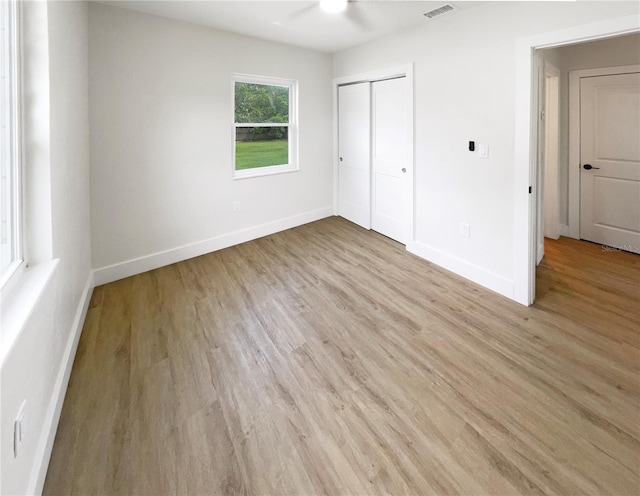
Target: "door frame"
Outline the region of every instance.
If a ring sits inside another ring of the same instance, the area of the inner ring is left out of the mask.
[[[537,216],[536,239],[536,266],[540,263],[544,255],[544,236],[550,234],[552,238],[557,239],[559,230],[558,193],[559,142],[560,136],[560,70],[541,56],[538,51],[539,62],[538,67],[538,82],[539,96],[537,150],[538,165],[537,184],[541,186],[536,188]]]
[[[537,49],[555,47],[623,35],[640,31],[640,20],[637,15],[630,15],[527,37],[519,38],[516,42],[516,70],[514,178],[513,271],[513,299],[524,305],[531,305],[535,298],[536,268],[537,189],[537,178],[538,94],[538,64]]]
[[[543,199],[543,207],[541,213],[543,217],[542,234],[554,239],[558,239],[560,235],[560,230],[559,204],[560,200],[559,183],[560,151],[561,125],[561,91],[560,70],[549,62],[545,60],[543,74],[545,89],[544,142],[544,156],[543,163],[542,186],[539,191],[544,190]]]
[[[404,218],[405,246],[409,246],[415,239],[414,164],[414,150],[415,146],[414,133],[414,70],[413,63],[362,73],[341,77],[333,79],[333,167],[334,175],[333,198],[334,215],[338,215],[339,173],[338,128],[338,86],[366,82],[372,83],[378,81],[405,76],[407,84],[407,133],[406,137],[407,155],[407,169],[405,187],[405,211]]]
[[[611,75],[640,72],[640,64],[622,66],[569,71],[569,132],[568,155],[568,225],[569,229],[568,236],[580,240],[580,146],[581,141],[580,122],[580,84],[582,78],[598,76]]]

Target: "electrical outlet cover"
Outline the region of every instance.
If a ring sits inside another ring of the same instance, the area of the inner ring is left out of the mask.
[[[14,421],[13,444],[14,458],[17,458],[19,451],[21,445],[24,440],[26,432],[25,431],[25,415],[26,399],[22,403]]]

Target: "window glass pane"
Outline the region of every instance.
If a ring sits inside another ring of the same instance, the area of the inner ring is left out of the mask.
[[[289,123],[289,88],[285,86],[268,85],[242,82],[235,82],[235,123]]]
[[[288,164],[289,160],[288,153],[289,148],[288,137],[288,127],[236,127],[235,160],[235,170],[241,170],[278,165]]]

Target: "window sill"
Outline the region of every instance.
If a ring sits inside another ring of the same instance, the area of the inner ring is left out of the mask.
[[[286,166],[273,166],[260,168],[246,169],[238,171],[234,171],[233,176],[233,180],[265,176],[270,175],[280,174],[299,171],[299,167],[293,167],[288,165]]]
[[[54,273],[60,259],[55,259],[50,261],[41,263],[26,268],[20,267],[13,276],[9,284],[2,288],[0,299],[0,365],[4,362],[21,332],[31,316]]]

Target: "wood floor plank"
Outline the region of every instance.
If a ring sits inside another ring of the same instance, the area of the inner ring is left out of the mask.
[[[211,495],[516,494],[640,494],[640,257],[572,239],[546,240],[544,259],[538,269],[536,305],[525,308],[407,253],[402,245],[339,218],[330,218],[96,288],[89,307],[64,406],[43,494]]]

